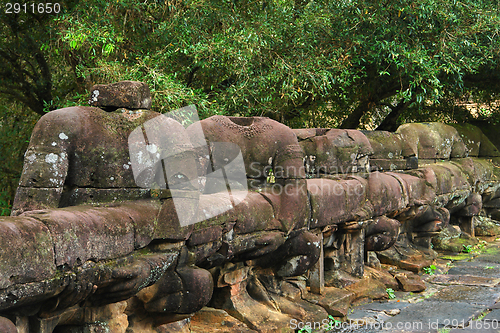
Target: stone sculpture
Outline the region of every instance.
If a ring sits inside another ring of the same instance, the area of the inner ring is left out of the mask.
[[[424,264],[414,261],[414,257],[432,258],[431,239],[450,223],[457,224],[465,232],[473,234],[475,217],[479,214],[498,215],[500,194],[496,159],[500,154],[481,132],[475,128],[435,124],[405,124],[395,133],[329,129],[293,129],[267,118],[213,116],[185,127],[175,120],[152,111],[149,90],[144,83],[126,81],[114,84],[94,86],[91,90],[90,107],[75,107],[53,111],[42,117],[33,131],[11,217],[0,217],[1,240],[0,298],[0,328],[7,332],[19,329],[30,332],[84,332],[83,327],[96,330],[117,324],[116,332],[160,330],[163,325],[197,311],[209,304],[223,308],[253,327],[257,323],[245,307],[260,309],[282,304],[281,310],[273,313],[281,321],[297,318],[299,311],[292,311],[287,298],[304,307],[311,303],[291,295],[295,287],[307,294],[302,277],[309,277],[310,291],[325,293],[324,273],[329,288],[346,286],[354,279],[363,277],[365,261],[374,268],[379,261],[416,271]],[[332,314],[343,314],[347,309],[333,310],[326,300],[308,295]],[[245,168],[238,168],[234,162],[240,158]],[[335,291],[346,296],[347,291]]]

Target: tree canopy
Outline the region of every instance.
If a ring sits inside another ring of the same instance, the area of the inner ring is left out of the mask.
[[[5,13],[4,7],[0,15],[0,101],[10,117],[30,111],[29,122],[51,110],[71,105],[87,103],[88,90],[94,83],[107,83],[123,80],[146,81],[152,89],[154,110],[163,112],[194,103],[203,117],[216,114],[269,116],[293,127],[333,127],[395,130],[402,122],[434,120],[460,122],[481,118],[497,121],[500,86],[500,2],[492,0],[416,0],[370,0],[168,0],[135,1],[131,0],[68,0],[63,3],[60,13]],[[30,131],[22,129],[23,137],[4,131],[4,142],[19,140],[24,145]],[[480,107],[473,112],[464,105],[476,101]],[[2,159],[15,157],[2,155]]]
[[[473,97],[484,103],[495,100],[498,92],[500,6],[498,1],[484,0],[445,1],[441,0],[338,1],[276,0],[272,1],[212,0],[176,1],[91,0],[87,1],[72,0],[65,3],[60,14],[2,14],[0,29],[5,40],[0,47],[0,92],[4,98],[13,98],[40,115],[49,110],[80,101],[92,84],[127,79],[144,80],[153,87],[155,109],[162,111],[195,102],[206,114],[223,113],[246,115],[266,115],[295,126],[339,126],[350,128],[368,125],[392,129],[418,110],[433,109],[436,115],[458,108],[460,101]]]

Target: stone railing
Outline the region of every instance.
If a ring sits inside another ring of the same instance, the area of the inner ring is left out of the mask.
[[[364,277],[367,266],[380,267],[380,262],[417,272],[436,256],[430,240],[450,223],[474,237],[476,215],[497,216],[500,205],[499,151],[474,125],[404,124],[395,133],[332,129],[291,129],[281,123],[262,117],[245,118],[214,116],[185,127],[173,119],[148,110],[151,104],[148,87],[135,81],[94,87],[89,103],[95,107],[74,107],[53,111],[42,117],[33,131],[11,217],[0,217],[1,266],[0,271],[0,328],[1,332],[92,332],[164,332],[166,323],[179,321],[207,306],[223,309],[254,330],[274,330],[282,323],[310,318],[309,314],[342,316],[357,294],[348,287]],[[150,154],[157,136],[176,152],[154,162],[142,162],[130,138],[136,129],[145,134]],[[185,223],[178,217],[186,213],[198,223]],[[232,164],[240,155],[244,168],[234,169]],[[156,132],[148,132],[151,121],[158,125]],[[222,171],[222,179],[212,176]]]

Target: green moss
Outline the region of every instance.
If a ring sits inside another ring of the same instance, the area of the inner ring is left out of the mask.
[[[462,253],[464,254],[448,255],[447,255],[440,257],[441,259],[457,261],[463,260],[467,260],[472,258],[472,255],[468,253]]]

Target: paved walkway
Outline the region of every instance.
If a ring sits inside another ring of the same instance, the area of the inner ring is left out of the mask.
[[[330,332],[427,332],[437,333],[474,332],[491,332],[500,333],[500,238],[488,244],[478,252],[456,257],[443,255],[437,261],[437,269],[435,274],[423,276],[427,287],[426,291],[418,294],[395,292],[396,298],[389,301],[372,303],[351,308],[348,318],[351,322],[344,323],[344,328],[337,329]]]

